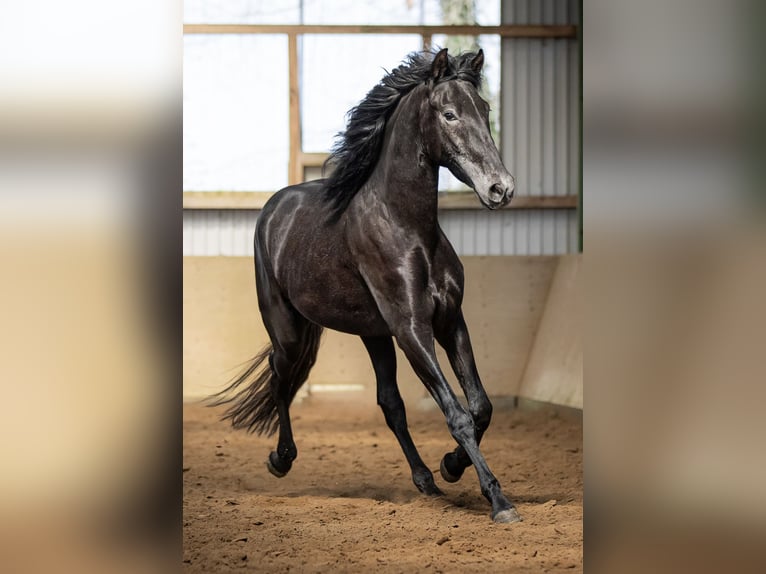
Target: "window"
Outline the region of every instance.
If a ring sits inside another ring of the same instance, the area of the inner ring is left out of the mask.
[[[184,40],[184,191],[276,191],[289,183],[290,133],[288,39],[285,32],[278,34],[242,34],[220,33],[186,34]],[[346,115],[388,71],[399,65],[408,53],[422,49],[424,38],[414,34],[300,34],[297,38],[298,52],[301,137],[300,157],[311,153],[313,165],[318,166],[335,141],[335,136],[345,128]],[[260,24],[381,25],[500,24],[500,2],[492,0],[406,0],[382,3],[376,0],[340,0],[331,3],[314,0],[285,0],[268,3],[251,0],[220,2],[187,0],[183,6],[186,24]],[[485,51],[485,96],[493,110],[490,120],[495,139],[499,144],[500,36],[479,36],[478,43]],[[432,46],[456,50],[475,47],[475,38],[432,36]],[[440,189],[466,189],[444,168],[440,174]],[[317,167],[305,169],[306,178],[319,177],[320,171]]]
[[[276,191],[287,184],[289,140],[288,121],[288,83],[287,40],[284,35],[212,35],[185,35],[184,42],[184,132],[183,137],[184,159],[184,189],[188,191]]]

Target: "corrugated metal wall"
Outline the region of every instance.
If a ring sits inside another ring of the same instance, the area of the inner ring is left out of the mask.
[[[183,224],[183,255],[206,256],[252,256],[254,252],[253,245],[253,237],[255,224],[259,211],[255,210],[185,210]]]
[[[574,195],[578,193],[579,167],[580,75],[577,39],[507,39],[502,41],[502,133],[501,149],[506,166],[516,178],[518,195]],[[481,210],[441,211],[440,218],[443,229],[460,255],[539,255],[577,252],[578,223],[576,210],[504,210],[497,212]],[[184,255],[231,256],[253,255],[252,236],[258,211],[216,210],[184,210]],[[502,0],[502,19],[505,24],[579,24],[578,3],[574,0]]]
[[[579,187],[580,89],[579,53],[577,39],[504,39],[502,43],[503,76],[501,81],[502,115],[501,149],[505,165],[516,178],[516,194],[553,196],[576,195]],[[512,212],[500,222],[490,225],[508,225],[514,228],[514,240],[507,253],[535,255],[572,253],[577,251],[578,218],[575,210],[526,210]],[[579,25],[579,3],[574,0],[502,0],[502,24]]]
[[[530,210],[522,213],[509,210],[492,212],[484,210],[452,210],[440,212],[440,223],[459,255],[506,255],[555,254],[577,251],[577,220],[566,210]],[[259,212],[254,210],[187,210],[184,214],[184,237],[183,254],[199,256],[253,256],[253,228]],[[518,224],[521,218],[524,225]]]
[[[526,210],[522,212],[513,210],[504,210],[493,212],[485,210],[463,210],[440,212],[440,224],[459,255],[549,255],[577,252],[577,221],[568,210]]]

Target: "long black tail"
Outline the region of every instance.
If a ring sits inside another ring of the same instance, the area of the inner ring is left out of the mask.
[[[246,368],[224,389],[208,399],[208,406],[229,405],[221,420],[230,420],[234,429],[245,429],[249,432],[270,436],[275,432],[278,426],[278,415],[272,394],[271,381],[273,374],[268,359],[272,351],[272,345],[268,344],[248,363]]]
[[[230,420],[234,429],[242,429],[262,435],[271,436],[277,431],[279,420],[272,380],[274,376],[269,358],[273,350],[272,344],[267,344],[248,364],[244,371],[223,390],[209,398],[209,406],[229,405],[221,420]],[[298,353],[293,363],[287,380],[279,383],[290,385],[286,398],[289,405],[307,378],[310,370],[315,362],[323,329],[317,325],[310,324],[303,330]]]

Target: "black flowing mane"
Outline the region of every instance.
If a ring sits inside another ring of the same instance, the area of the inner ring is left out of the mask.
[[[431,68],[436,52],[416,52],[409,55],[402,64],[384,76],[378,84],[371,89],[362,101],[348,112],[348,122],[345,132],[338,134],[337,140],[325,164],[325,168],[332,167],[333,171],[326,182],[324,191],[336,215],[342,213],[373,171],[381,151],[387,121],[401,99],[415,87],[431,79]],[[477,54],[473,52],[466,52],[454,57],[448,55],[448,68],[440,82],[456,79],[470,81],[478,90],[482,80],[480,72],[476,72],[469,64]]]

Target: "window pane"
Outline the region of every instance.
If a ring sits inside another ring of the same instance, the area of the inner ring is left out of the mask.
[[[279,189],[287,184],[288,157],[288,53],[286,36],[273,35],[185,35],[184,40],[184,189],[202,191],[224,190],[245,191],[270,191]]]
[[[500,25],[500,0],[452,0],[448,2],[441,0],[413,0],[424,4],[425,18],[424,23],[430,25],[456,24],[496,25]]]
[[[303,24],[333,24],[418,25],[422,24],[435,25],[458,23],[445,18],[443,6],[445,0],[334,0],[330,2],[303,0]],[[478,25],[498,25],[500,21],[500,0],[453,0],[451,13],[464,16],[472,12],[471,7],[475,7],[473,18]],[[475,23],[462,21],[460,23]]]
[[[363,99],[369,90],[379,82],[386,72],[398,66],[410,52],[420,50],[422,46],[421,36],[405,35],[305,35],[302,41],[302,58],[301,77],[303,150],[307,152],[326,152],[331,148],[336,134],[345,129],[346,113]]]
[[[212,2],[208,0],[184,0],[184,23],[312,24],[401,25],[474,23],[482,25],[498,25],[500,21],[500,0],[455,0],[449,14],[445,15],[443,0],[338,0],[327,1],[307,0],[276,0],[268,3],[263,0],[228,0],[224,2]],[[471,4],[476,8],[471,10]]]
[[[308,1],[304,2],[304,24],[335,24],[346,25],[351,24],[364,25],[368,24],[383,25],[389,24],[406,25],[416,25],[422,23],[421,14],[424,9],[424,2],[420,0],[390,0],[386,1],[376,0],[334,0],[330,2],[324,2]]]
[[[261,0],[230,0],[222,1],[198,0],[184,0],[184,22],[198,24],[224,23],[229,24],[300,24],[300,4],[306,0],[279,0],[268,2]]]

